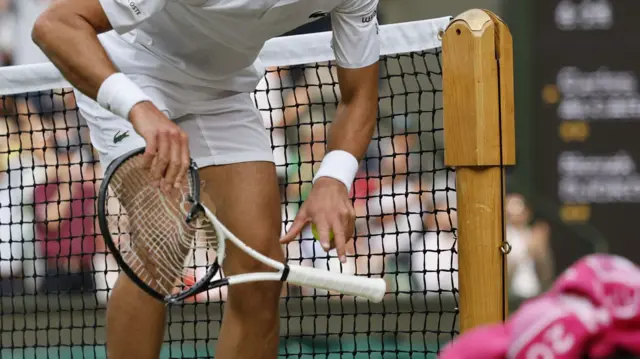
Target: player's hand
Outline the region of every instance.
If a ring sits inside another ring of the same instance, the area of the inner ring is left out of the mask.
[[[152,183],[166,192],[181,186],[190,166],[190,156],[188,144],[188,137],[182,129],[168,118],[150,102],[142,102],[133,107],[130,113],[129,118],[135,129],[146,141],[146,150],[143,156],[144,166],[149,169]]]
[[[287,234],[281,238],[280,243],[289,243],[295,239],[309,222],[315,223],[320,243],[325,251],[335,247],[341,262],[346,263],[346,243],[351,239],[354,232],[355,220],[355,211],[349,198],[347,190],[343,183],[329,177],[322,177],[316,181],[308,198],[303,204]],[[332,231],[334,235],[333,243],[329,238]]]

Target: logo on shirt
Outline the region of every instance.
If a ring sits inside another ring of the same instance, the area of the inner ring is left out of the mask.
[[[135,15],[140,16],[142,14],[141,11],[134,1],[130,1],[129,4],[129,6],[134,13]]]
[[[122,141],[128,137],[129,137],[129,131],[123,132],[125,133],[120,133],[120,131],[118,131],[114,136],[113,140],[114,144],[116,144]]]
[[[327,15],[329,13],[322,11],[317,11],[308,16],[312,19],[317,18],[321,18]]]
[[[372,14],[362,17],[362,23],[368,23],[372,21],[376,16],[377,15],[377,11],[374,10]]]

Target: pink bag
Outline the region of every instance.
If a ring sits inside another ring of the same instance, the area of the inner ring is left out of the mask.
[[[604,255],[592,255],[584,258],[565,271],[548,293],[526,303],[503,324],[477,328],[456,339],[445,348],[440,359],[461,359],[465,358],[484,359],[547,359],[580,359],[587,354],[591,359],[607,358],[619,350],[640,355],[640,269],[623,257]]]

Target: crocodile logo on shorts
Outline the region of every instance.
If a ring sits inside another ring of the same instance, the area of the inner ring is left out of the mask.
[[[116,144],[122,141],[126,138],[129,137],[129,131],[122,133],[119,130],[114,136],[113,140],[114,144]]]

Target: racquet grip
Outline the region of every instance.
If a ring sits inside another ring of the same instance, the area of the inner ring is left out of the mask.
[[[344,294],[364,297],[373,302],[381,302],[386,292],[386,282],[381,278],[369,278],[330,272],[325,270],[308,267],[296,266],[290,266],[288,276],[286,281],[293,284],[339,292]]]

